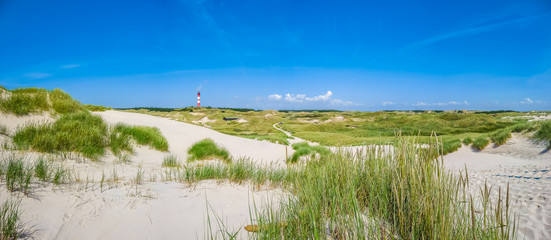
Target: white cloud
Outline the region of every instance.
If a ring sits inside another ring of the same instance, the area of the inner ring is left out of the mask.
[[[30,73],[24,74],[24,76],[32,79],[41,79],[46,78],[51,76],[51,74],[39,72],[32,72],[34,73]]]
[[[268,98],[269,100],[278,101],[282,99],[282,96],[278,94],[271,94],[273,95],[269,95]]]
[[[79,64],[71,64],[67,65],[62,65],[61,68],[64,69],[69,69],[76,68],[82,66]]]
[[[382,102],[382,106],[385,106],[396,105],[396,103],[389,101],[384,101],[386,102]]]
[[[535,102],[529,98],[526,98],[522,101],[519,102],[522,104],[531,104]]]
[[[333,93],[332,91],[328,91],[324,94],[319,95],[310,97],[304,94],[294,94],[288,93],[283,96],[278,94],[273,94],[268,96],[268,99],[272,101],[278,101],[283,99],[284,101],[292,103],[304,103],[325,102],[330,104],[328,105],[341,106],[358,106],[358,104],[350,101],[346,101],[338,99],[332,99]]]

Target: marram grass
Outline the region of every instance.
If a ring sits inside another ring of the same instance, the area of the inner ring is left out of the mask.
[[[480,151],[481,150],[482,150],[489,145],[490,141],[487,136],[483,135],[474,139],[472,145],[473,148]]]
[[[20,204],[20,200],[6,200],[0,207],[0,240],[18,239],[21,233],[20,227],[21,223],[19,206]]]
[[[471,196],[468,187],[468,178],[462,175],[458,176],[446,171],[442,166],[442,159],[433,157],[443,151],[440,143],[432,142],[428,148],[420,148],[418,143],[413,143],[399,137],[393,148],[374,146],[368,147],[366,151],[350,152],[340,152],[336,154],[324,155],[319,159],[292,166],[288,172],[281,170],[279,184],[288,191],[288,196],[281,199],[281,204],[277,207],[261,210],[251,207],[251,228],[256,232],[249,236],[254,239],[514,239],[516,223],[511,221],[508,199],[501,199],[501,188],[496,205],[490,201],[488,187],[481,196]],[[192,167],[185,175],[203,179],[207,178],[224,179],[230,178],[231,165],[224,165]],[[256,167],[249,163],[243,170],[241,176],[262,176],[263,172],[268,176],[277,171],[273,169]],[[211,232],[209,236],[216,237],[217,233]]]
[[[331,153],[331,152],[328,148],[318,145],[312,146],[310,145],[306,142],[299,142],[301,143],[296,143],[292,146],[295,151],[291,158],[287,160],[289,164],[290,163],[296,163],[299,159],[300,157],[305,156],[309,156],[312,158],[316,156],[327,155]]]
[[[188,161],[216,159],[222,160],[227,162],[231,161],[229,153],[225,148],[219,146],[211,139],[204,139],[195,143],[189,148],[188,153],[189,154]]]

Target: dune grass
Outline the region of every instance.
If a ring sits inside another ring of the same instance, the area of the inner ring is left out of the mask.
[[[53,110],[58,113],[62,114],[79,112],[84,110],[84,108],[81,103],[71,97],[71,96],[60,89],[54,89],[49,93],[50,101],[51,101]]]
[[[451,139],[442,142],[442,154],[445,155],[457,151],[462,145],[462,141],[459,139]]]
[[[23,156],[11,156],[0,160],[0,179],[5,182],[7,190],[13,193],[17,191],[26,194],[30,193],[30,188],[33,181],[39,181],[45,183],[52,183],[56,185],[67,183],[72,181],[72,177],[69,170],[60,165],[55,165],[49,162],[42,157],[37,160],[33,163],[28,163],[25,161]]]
[[[53,123],[47,124],[31,124],[17,130],[13,137],[14,142],[20,149],[29,149],[40,152],[54,153],[59,152],[75,152],[80,153],[85,157],[96,160],[105,154],[105,148],[109,147],[116,156],[122,151],[132,151],[131,139],[135,139],[138,144],[149,145],[158,150],[163,151],[168,151],[168,142],[157,128],[137,126],[131,126],[120,124],[110,130],[101,117],[92,114],[88,112],[66,113]]]
[[[112,108],[111,107],[107,107],[99,105],[96,105],[86,104],[82,106],[86,109],[86,110],[94,112],[103,112],[108,110],[112,110]]]
[[[469,145],[473,143],[473,139],[471,137],[468,137],[464,138],[462,142],[464,143],[462,144]]]
[[[20,235],[20,229],[19,229],[21,222],[20,216],[21,214],[19,209],[20,201],[11,200],[6,200],[0,207],[0,240],[18,239]]]
[[[219,146],[211,139],[204,139],[195,143],[189,148],[188,153],[189,154],[188,161],[216,159],[222,160],[226,162],[231,162],[230,156],[228,151],[224,148]]]
[[[57,152],[77,152],[88,158],[96,159],[103,155],[105,151],[104,149],[107,144],[107,126],[101,117],[93,115],[88,112],[79,112],[62,115],[58,120],[51,124],[45,124],[41,125],[35,124],[28,125],[23,128],[17,130],[13,138],[15,144],[22,149],[30,149],[35,151],[52,153]]]
[[[489,145],[490,141],[487,136],[483,135],[474,139],[473,144],[472,142],[472,147],[477,150],[482,150]]]
[[[11,97],[3,99],[0,99],[0,111],[8,113],[12,113],[18,116],[29,115],[27,114],[37,113],[49,110],[49,106],[47,98],[48,94],[46,90],[42,89],[34,89],[31,91],[27,91],[23,89],[16,89],[11,92]]]
[[[499,146],[505,144],[509,138],[510,139],[512,136],[510,127],[493,132],[494,133],[490,134],[490,139],[494,142],[496,146]]]
[[[305,156],[309,156],[313,159],[316,155],[320,156],[323,155],[327,155],[331,153],[331,152],[328,148],[318,145],[312,146],[310,145],[306,142],[299,142],[301,143],[296,143],[292,146],[295,151],[291,158],[286,161],[289,163],[296,163],[300,157]]]
[[[180,161],[179,163],[178,159],[176,155],[168,155],[163,158],[162,167],[176,167],[176,168],[181,166]]]
[[[118,124],[113,128],[113,133],[119,134],[118,140],[122,142],[127,140],[126,136],[128,136],[135,140],[138,144],[143,145],[149,145],[155,149],[161,151],[168,151],[168,142],[164,136],[161,133],[159,129],[154,127],[138,126],[132,126],[124,124]],[[124,149],[126,146],[126,144],[117,143]]]
[[[545,141],[547,141],[547,149],[551,149],[551,120],[547,120],[547,121],[542,122],[540,127],[539,128],[535,133],[533,137],[538,140]]]
[[[439,159],[434,158],[440,151],[439,143],[433,141],[428,148],[419,148],[419,143],[412,143],[402,138],[397,138],[394,148],[388,149],[377,146],[368,147],[367,151],[347,152],[325,155],[318,159],[284,169],[261,168],[243,161],[235,162],[241,166],[227,164],[193,166],[180,172],[180,179],[200,180],[205,179],[228,179],[232,178],[259,181],[254,179],[274,179],[270,181],[288,189],[291,196],[282,198],[280,205],[263,210],[251,208],[251,218],[256,234],[248,235],[254,239],[513,239],[516,224],[509,215],[509,201],[501,198],[501,188],[496,203],[491,201],[488,188],[481,196],[471,196],[468,187],[468,179],[445,171]],[[238,167],[239,171],[231,170]]]

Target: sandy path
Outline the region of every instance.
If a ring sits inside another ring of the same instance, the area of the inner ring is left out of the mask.
[[[103,117],[105,121],[111,124],[122,123],[136,125],[151,126],[159,128],[162,133],[167,139],[169,143],[169,151],[183,159],[187,159],[187,150],[196,142],[206,138],[211,138],[218,144],[226,148],[236,160],[242,157],[249,158],[259,163],[266,164],[285,165],[285,146],[265,141],[260,141],[223,134],[210,129],[190,124],[168,119],[142,114],[113,111],[94,113]]]

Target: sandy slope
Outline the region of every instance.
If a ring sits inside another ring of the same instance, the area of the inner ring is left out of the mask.
[[[247,157],[264,164],[271,164],[284,165],[285,157],[285,146],[268,142],[263,142],[255,140],[232,136],[220,133],[213,130],[198,126],[177,121],[143,114],[114,111],[96,113],[103,117],[107,123],[115,124],[120,122],[128,124],[158,127],[169,142],[169,149],[171,153],[176,154],[184,160],[187,156],[187,150],[192,144],[205,138],[211,138],[218,144],[228,149],[231,155],[236,159],[243,157]]]
[[[504,193],[508,183],[510,187],[510,202],[519,222],[518,239],[551,239],[551,151],[545,151],[544,145],[535,143],[523,136],[517,134],[510,140],[500,147],[490,146],[480,152],[475,152],[469,147],[464,147],[444,157],[444,164],[451,170],[464,172],[466,167],[469,174],[469,181],[473,195],[479,195],[480,187],[484,186],[485,182],[492,187],[492,196],[495,202],[500,187]]]
[[[281,145],[225,135],[206,128],[162,118],[140,114],[110,111],[99,113],[109,124],[123,123],[158,127],[168,140],[170,152],[159,152],[146,147],[136,147],[130,163],[119,163],[114,155],[108,154],[99,162],[91,162],[72,155],[65,159],[56,155],[54,162],[68,168],[78,178],[78,182],[59,187],[35,185],[30,196],[9,193],[4,186],[0,186],[0,203],[10,199],[21,199],[22,218],[30,237],[39,239],[203,239],[207,230],[206,217],[210,211],[212,233],[223,233],[218,229],[225,229],[233,232],[240,230],[238,237],[246,239],[248,233],[242,229],[246,225],[251,223],[250,209],[255,205],[260,208],[270,200],[276,207],[283,192],[278,189],[255,189],[247,183],[239,185],[226,182],[204,181],[192,186],[186,184],[163,181],[163,169],[161,165],[164,156],[168,154],[176,154],[182,162],[186,160],[188,148],[195,142],[205,138],[211,138],[217,143],[227,148],[234,157],[248,157],[261,164],[284,164],[285,154],[285,147]],[[1,121],[12,131],[28,119],[0,116]],[[143,171],[144,184],[138,185],[133,183],[138,171]],[[42,154],[35,153],[21,153],[26,155],[25,161],[32,162]],[[218,214],[227,226],[220,228],[214,214]],[[5,158],[15,152],[0,150],[0,157]],[[106,178],[102,188],[101,178]]]

